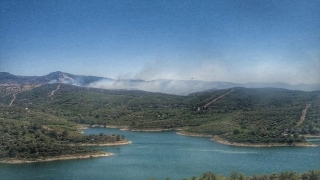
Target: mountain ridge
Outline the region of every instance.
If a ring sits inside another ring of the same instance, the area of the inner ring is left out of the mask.
[[[298,83],[300,84],[291,84],[283,82],[256,82],[240,83],[216,81],[187,80],[180,80],[160,79],[152,80],[148,81],[139,79],[114,79],[106,77],[92,76],[80,75],[76,75],[59,71],[55,71],[43,76],[24,76],[14,75],[8,72],[0,72],[0,83],[3,85],[33,85],[37,84],[38,85],[54,83],[61,83],[74,85],[84,87],[89,87],[107,89],[131,89],[148,91],[153,92],[160,92],[169,94],[186,95],[192,93],[205,91],[209,91],[213,89],[226,89],[235,87],[258,88],[263,88],[267,87],[288,89],[289,90],[312,91],[320,90],[320,83],[310,84]]]

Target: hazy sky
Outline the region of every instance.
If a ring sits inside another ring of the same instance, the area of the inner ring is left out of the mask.
[[[192,79],[210,81],[250,82],[254,81],[298,83],[316,83],[320,81],[320,1],[284,0],[218,0],[196,0],[192,1],[184,0],[134,0],[130,1],[118,0],[90,0],[54,0],[50,1],[34,0],[0,0],[0,71],[4,71],[19,75],[44,75],[54,71],[61,71],[81,75],[92,75],[116,78],[131,78],[148,80],[157,79]]]

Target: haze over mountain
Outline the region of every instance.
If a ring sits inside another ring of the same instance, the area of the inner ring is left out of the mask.
[[[185,87],[185,92],[195,91],[215,87],[202,82],[192,82],[192,86],[184,84],[190,80],[194,80],[210,82],[215,81],[242,83],[255,82],[269,82],[268,86],[273,86],[272,82],[285,82],[291,84],[303,83],[310,84],[320,83],[320,38],[319,34],[320,10],[320,1],[316,0],[300,1],[302,0],[280,1],[261,0],[257,1],[239,1],[235,0],[227,1],[172,1],[168,0],[158,1],[121,1],[117,0],[99,1],[36,1],[2,0],[0,4],[0,71],[25,76],[42,76],[50,72],[58,70],[72,74],[93,75],[115,79],[140,79],[148,82],[148,84],[135,82],[140,87],[131,87],[155,91],[176,92],[175,88],[179,85]],[[112,83],[112,87],[123,88],[128,88],[128,82],[119,81]],[[93,84],[98,87],[110,87],[110,82]],[[158,79],[178,80],[163,82]],[[288,85],[280,85],[287,88]],[[166,83],[166,87],[161,86]]]
[[[99,88],[106,89],[130,89],[147,91],[154,92],[159,92],[171,94],[186,95],[190,93],[202,91],[207,91],[219,89],[225,89],[235,87],[260,88],[268,87],[279,88],[287,89],[292,90],[311,91],[320,90],[320,84],[296,84],[294,85],[282,82],[253,82],[241,84],[242,83],[224,82],[214,81],[184,80],[178,80],[162,79],[146,81],[147,80],[125,79],[115,79],[104,77],[91,76],[77,75],[57,71],[44,76],[18,76],[5,72],[0,72],[0,83],[4,85],[11,85],[15,84],[24,85],[38,85],[56,83],[61,83],[85,87]]]

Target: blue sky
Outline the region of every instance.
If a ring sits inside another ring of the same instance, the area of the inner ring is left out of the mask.
[[[62,71],[75,74],[101,76],[115,78],[129,78],[150,80],[155,79],[194,79],[208,81],[250,82],[254,81],[298,83],[316,83],[320,81],[320,0],[305,1],[265,0],[224,0],[192,1],[184,0],[156,1],[144,0],[122,1],[114,0],[77,1],[59,0],[51,1],[31,0],[27,1],[3,0],[0,3],[0,70],[18,75],[44,75],[54,71]]]

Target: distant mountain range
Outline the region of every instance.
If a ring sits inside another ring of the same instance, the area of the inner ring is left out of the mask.
[[[196,92],[205,91],[211,91],[219,89],[225,89],[235,87],[258,88],[270,87],[275,88],[281,88],[290,90],[313,91],[320,90],[320,83],[314,84],[300,84],[292,85],[287,83],[281,82],[251,82],[242,84],[238,83],[226,82],[213,81],[211,82],[195,80],[162,80],[164,79],[150,81],[129,79],[115,79],[103,77],[91,76],[75,75],[58,71],[44,76],[19,76],[13,75],[7,72],[0,72],[0,83],[2,86],[19,85],[38,85],[54,83],[62,83],[85,87],[101,88],[106,89],[128,89],[141,90],[153,92],[159,92],[171,94],[185,95]]]

